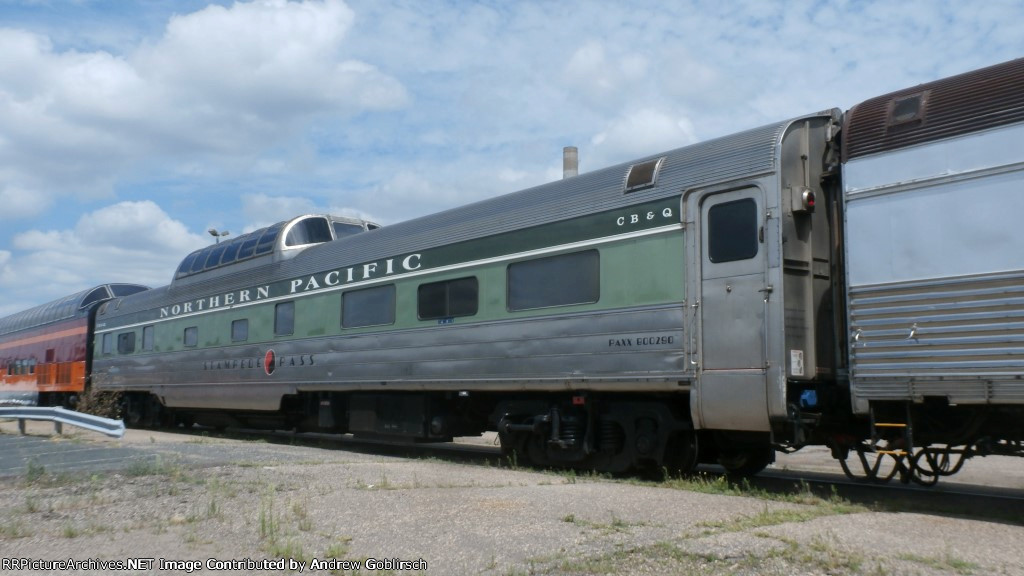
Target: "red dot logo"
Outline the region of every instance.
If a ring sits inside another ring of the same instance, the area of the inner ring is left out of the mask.
[[[269,349],[266,353],[264,359],[264,368],[266,375],[271,375],[274,371],[276,366],[275,358],[275,354],[273,350]]]

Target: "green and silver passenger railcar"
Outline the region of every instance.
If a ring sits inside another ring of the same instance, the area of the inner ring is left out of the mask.
[[[834,381],[842,362],[833,310],[837,310],[833,172],[837,155],[830,145],[840,112],[833,110],[690,146],[398,224],[341,238],[311,233],[290,242],[285,238],[317,217],[281,223],[273,239],[238,239],[189,256],[169,286],[109,303],[98,314],[93,381],[97,388],[127,392],[129,418],[141,422],[173,417],[215,425],[282,426],[431,440],[498,429],[504,446],[537,463],[560,463],[615,470],[647,465],[691,468],[699,459],[718,460],[734,471],[755,472],[770,462],[772,436],[791,434],[791,408],[804,390]],[[265,254],[240,257],[250,241]]]

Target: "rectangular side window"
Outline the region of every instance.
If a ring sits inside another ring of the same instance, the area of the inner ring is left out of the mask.
[[[347,328],[395,324],[395,286],[391,284],[387,285],[345,292],[342,296],[342,327]]]
[[[117,344],[118,354],[130,354],[135,352],[135,345],[136,335],[133,331],[124,333],[118,334]]]
[[[600,294],[600,256],[597,250],[587,251],[541,258],[510,264],[507,271],[508,310],[513,311],[598,302]]]
[[[753,258],[758,253],[758,228],[759,224],[755,199],[748,198],[714,205],[708,211],[708,258],[713,263],[723,263]]]
[[[453,280],[420,285],[418,289],[417,307],[419,319],[424,320],[476,315],[478,307],[478,282],[475,276]]]
[[[295,308],[295,303],[291,301],[275,304],[275,319],[274,330],[275,336],[284,336],[294,334]]]
[[[240,342],[248,340],[248,319],[240,319],[232,322],[231,329],[231,337],[233,342]]]
[[[154,339],[155,329],[153,325],[143,327],[142,348],[143,351],[154,351]]]
[[[102,345],[102,354],[113,354],[113,334],[109,333],[103,334]]]
[[[189,327],[184,329],[184,346],[189,347],[194,347],[198,345],[198,327]]]

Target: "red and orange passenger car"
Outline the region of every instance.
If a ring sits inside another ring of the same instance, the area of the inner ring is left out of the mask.
[[[149,288],[138,284],[103,284],[4,318],[0,318],[0,404],[12,405],[58,405],[73,406],[85,388],[90,366],[96,307],[112,298],[136,293]]]

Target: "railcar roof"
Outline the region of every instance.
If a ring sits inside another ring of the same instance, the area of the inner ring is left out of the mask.
[[[556,222],[683,194],[688,189],[751,178],[775,171],[781,135],[796,121],[819,116],[838,117],[839,110],[826,111],[765,126],[652,155],[616,165],[384,227],[367,234],[357,234],[341,240],[311,246],[287,260],[260,267],[228,266],[219,274],[201,274],[125,300],[118,308],[117,314],[125,314],[250,286],[272,280],[300,277],[309,274],[398,256],[450,244]],[[626,189],[631,167],[659,160],[656,178],[650,185],[636,189]]]
[[[147,286],[135,284],[116,283],[100,285],[0,319],[0,335],[5,335],[34,327],[41,326],[59,321],[87,315],[91,306],[115,297],[125,296],[147,290]]]
[[[525,229],[683,194],[688,189],[743,179],[775,171],[781,135],[795,120],[777,123],[648,156],[437,213],[391,225],[373,234],[353,237],[342,245],[324,244],[295,257],[293,274],[299,276],[334,267],[344,267],[502,233]],[[631,168],[659,160],[656,177],[651,185],[632,191],[626,191]],[[829,110],[820,115],[838,115],[838,110]]]
[[[859,157],[1024,121],[1024,58],[1022,58],[894,92],[867,100],[851,108],[844,118],[843,139],[843,162]]]

